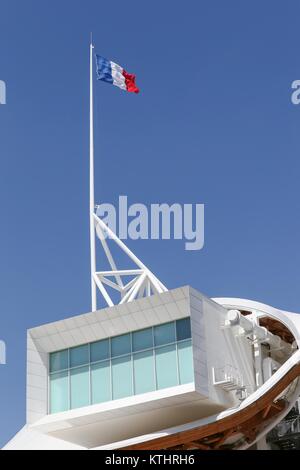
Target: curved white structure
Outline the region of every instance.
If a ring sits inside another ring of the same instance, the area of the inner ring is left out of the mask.
[[[227,309],[229,313],[242,312],[250,317],[254,316],[257,322],[261,319],[269,319],[277,322],[289,331],[293,335],[295,342],[286,360],[271,377],[258,387],[256,391],[242,401],[240,405],[204,419],[168,429],[145,436],[113,444],[110,449],[120,448],[125,449],[152,449],[163,448],[214,449],[213,443],[217,442],[216,449],[222,447],[243,450],[252,446],[262,438],[283,419],[293,406],[300,395],[300,382],[299,378],[300,372],[300,314],[280,310],[262,303],[245,299],[233,298],[214,298],[213,300]],[[260,422],[258,422],[259,431],[252,435],[252,439],[244,440],[242,434],[236,433],[235,437],[233,432],[235,420],[239,421],[238,417],[244,411],[253,407],[267,396],[277,386],[285,380],[288,385],[275,397],[275,401],[268,398],[268,404],[262,408],[263,411]],[[209,436],[216,435],[216,424],[226,421],[229,423],[227,437],[225,431],[219,440],[211,440]],[[285,406],[270,419],[266,410],[271,410],[272,404],[276,405],[276,401],[285,401]],[[176,445],[172,446],[172,437],[175,443],[177,437]],[[197,431],[200,439],[196,442]],[[177,439],[181,434],[181,442]],[[189,440],[192,435],[194,440]]]
[[[288,372],[300,364],[300,314],[284,311],[259,302],[244,299],[226,298],[215,298],[214,300],[227,308],[234,308],[241,310],[255,312],[258,318],[265,317],[276,320],[285,326],[293,335],[298,348],[291,356],[278,370],[272,377],[251,396],[240,405],[239,411],[264,396],[264,394],[286,376]],[[295,379],[294,388],[286,395],[288,402],[287,406],[263,428],[253,441],[240,447],[242,449],[246,449],[258,441],[263,437],[275,426],[282,420],[293,406],[300,395],[300,383],[299,379]]]

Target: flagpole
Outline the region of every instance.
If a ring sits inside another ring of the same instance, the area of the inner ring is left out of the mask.
[[[92,36],[91,34],[90,53],[90,250],[91,272],[91,301],[92,311],[97,311],[97,297],[96,284],[94,279],[94,275],[96,271],[96,257],[95,234],[95,226],[94,215],[95,207],[94,184],[94,114],[93,91],[93,50],[94,48],[93,43]]]

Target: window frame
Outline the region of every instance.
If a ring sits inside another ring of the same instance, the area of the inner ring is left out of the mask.
[[[191,316],[178,319],[125,333],[111,337],[101,339],[87,343],[80,344],[74,347],[58,350],[48,354],[48,408],[48,414],[56,414],[51,412],[51,377],[55,374],[68,371],[68,408],[66,411],[74,410],[79,408],[71,408],[71,371],[83,367],[88,367],[89,381],[89,404],[84,406],[94,405],[92,397],[92,366],[106,362],[109,363],[110,389],[110,400],[101,403],[106,403],[120,398],[113,398],[113,393],[112,364],[114,359],[130,356],[129,364],[131,369],[132,394],[125,398],[138,395],[142,393],[136,393],[134,362],[134,355],[152,350],[153,364],[154,384],[155,388],[151,392],[159,391],[170,387],[158,388],[158,382],[156,362],[156,351],[161,348],[169,346],[175,345],[177,377],[177,383],[171,386],[182,386],[180,378],[180,369],[178,349],[179,344],[190,341],[193,350],[192,331],[190,337],[178,340],[177,325],[181,320],[188,319],[191,321]],[[156,345],[155,342],[155,328],[160,326],[167,325],[173,323],[175,332],[174,341]],[[144,330],[151,330],[152,338],[152,347],[147,347],[137,350],[133,350],[133,334]],[[130,352],[112,356],[112,340],[125,335],[130,335]],[[75,348],[82,346],[88,346],[88,354],[89,362],[81,365],[71,366],[71,356],[70,351]],[[94,361],[91,360],[91,346],[96,343],[104,340],[108,340],[109,357]],[[50,371],[51,359],[51,354],[60,353],[68,350],[68,368],[52,371]],[[194,371],[194,364],[192,364],[193,369]]]

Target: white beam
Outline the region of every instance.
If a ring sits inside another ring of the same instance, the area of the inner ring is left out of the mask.
[[[104,232],[105,231],[106,231],[109,237],[116,242],[117,245],[128,255],[130,259],[134,262],[142,269],[146,271],[152,276],[156,279],[154,275],[139,259],[117,236],[95,213],[94,217],[97,223],[99,223]],[[167,291],[167,289],[161,282],[157,280],[157,284],[161,286],[157,289],[161,289],[162,292]]]
[[[91,39],[90,50],[90,169],[89,193],[90,228],[90,252],[91,274],[91,295],[92,311],[97,310],[97,294],[95,281],[94,276],[96,269],[96,254],[95,235],[94,218],[93,220],[94,212],[94,122],[93,95],[93,49],[94,47]]]
[[[106,278],[105,277],[98,274],[98,277],[102,283],[107,285],[112,288],[120,292],[124,291],[123,290],[119,285]]]
[[[130,270],[125,270],[107,271],[99,271],[95,274],[100,274],[104,276],[114,276],[117,274],[121,275],[121,276],[135,275],[139,275],[144,272],[143,270],[139,269],[134,269]]]
[[[129,299],[132,293],[135,289],[136,286],[139,279],[138,277],[136,281],[137,282],[135,282],[126,294],[122,299],[120,302],[120,304],[123,304],[129,301]]]
[[[98,278],[96,274],[95,273],[93,277],[96,284],[100,291],[107,303],[110,307],[114,306],[114,304],[106,290],[99,278]]]
[[[136,295],[138,294],[139,290],[142,286],[146,278],[146,273],[142,274],[134,287],[134,288],[128,299],[128,302],[130,302],[135,299]]]
[[[117,267],[115,263],[107,243],[102,229],[99,224],[98,224],[96,228],[97,233],[100,240],[105,253],[112,269],[113,270],[117,271]],[[119,274],[115,275],[117,282],[122,289],[124,287],[121,278]],[[98,228],[100,232],[100,236],[97,230]]]

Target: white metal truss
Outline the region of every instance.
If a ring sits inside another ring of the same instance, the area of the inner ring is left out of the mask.
[[[109,294],[107,287],[111,288],[119,293],[119,304],[130,302],[136,299],[167,291],[167,288],[137,257],[98,216],[94,212],[93,216],[94,222],[94,228],[110,266],[111,270],[107,271],[99,271],[95,270],[92,274],[93,280],[109,307],[115,305],[113,300]],[[108,239],[112,240],[128,257],[136,266],[134,269],[118,269],[108,244]]]

